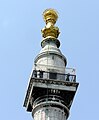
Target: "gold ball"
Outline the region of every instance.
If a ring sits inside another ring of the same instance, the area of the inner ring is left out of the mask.
[[[47,9],[43,12],[43,16],[45,23],[46,21],[46,25],[48,22],[53,22],[51,23],[55,24],[58,18],[58,12],[57,14],[56,10],[52,9]]]

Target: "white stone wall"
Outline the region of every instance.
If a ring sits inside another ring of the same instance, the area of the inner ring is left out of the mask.
[[[66,60],[65,62],[66,59],[62,54],[59,48],[57,48],[56,44],[54,42],[50,41],[50,43],[46,43],[45,47],[41,49],[40,53],[37,57],[35,62],[36,66],[36,70],[41,70],[50,72],[54,72],[63,73],[64,74],[65,73],[65,69],[66,65],[65,66],[66,62],[65,64]]]
[[[42,58],[38,59],[37,63],[35,64],[37,65],[36,69],[39,70],[48,71],[61,73],[65,73],[65,65],[64,60],[59,57],[61,56],[56,55],[52,55],[50,53],[47,57],[47,55],[43,57],[42,55]]]
[[[59,108],[52,107],[48,107],[46,108],[42,108],[37,111],[36,112],[34,115],[34,120],[66,120],[66,115],[64,111],[64,110],[59,109]]]

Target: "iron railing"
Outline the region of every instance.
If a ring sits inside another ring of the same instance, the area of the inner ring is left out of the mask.
[[[38,70],[33,70],[32,77],[32,78],[36,78],[49,79],[62,80],[68,81],[71,82],[76,82],[76,75],[68,73],[69,74],[64,74],[60,73],[50,72]]]

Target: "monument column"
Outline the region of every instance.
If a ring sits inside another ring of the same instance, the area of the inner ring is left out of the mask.
[[[73,99],[77,90],[78,84],[80,84],[76,82],[76,76],[75,69],[66,67],[67,63],[66,57],[63,55],[59,48],[60,46],[60,42],[58,39],[59,33],[59,28],[55,26],[55,24],[58,18],[58,16],[57,12],[53,9],[48,9],[43,12],[43,17],[46,24],[46,26],[41,30],[43,39],[41,43],[41,46],[42,48],[40,52],[37,56],[34,61],[34,67],[31,75],[29,81],[29,83],[25,99],[24,104],[24,106],[28,112],[32,112],[33,119],[36,120],[67,120],[67,118],[68,118],[71,105],[72,105]]]

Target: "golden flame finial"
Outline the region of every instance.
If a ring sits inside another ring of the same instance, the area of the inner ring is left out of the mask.
[[[58,18],[58,16],[57,12],[53,9],[47,9],[43,12],[43,16],[44,20],[46,23],[47,24],[50,22],[54,25],[56,22]]]
[[[45,23],[46,21],[46,26],[41,30],[42,32],[42,36],[45,38],[50,37],[54,38],[58,38],[58,36],[60,32],[59,33],[59,28],[54,26],[54,25],[56,22],[58,18],[58,13],[53,9],[47,9],[43,12],[43,16]]]

